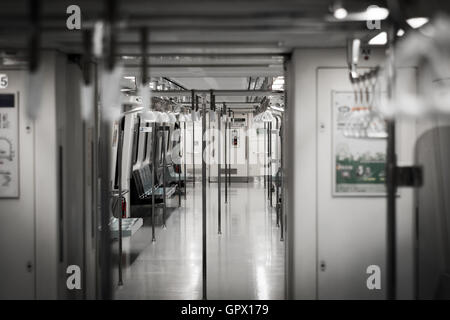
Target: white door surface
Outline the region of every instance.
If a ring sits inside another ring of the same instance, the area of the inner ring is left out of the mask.
[[[25,101],[26,97],[24,93],[22,79],[26,79],[25,72],[19,71],[2,72],[8,74],[8,87],[0,89],[0,95],[14,95],[14,106],[3,105],[0,109],[1,124],[0,129],[0,138],[4,137],[10,141],[13,154],[11,158],[0,158],[0,172],[7,174],[8,162],[16,162],[19,168],[17,176],[15,172],[10,175],[10,183],[18,184],[18,193],[12,196],[9,194],[5,196],[4,191],[0,197],[0,261],[0,299],[34,299],[35,272],[34,249],[35,242],[34,229],[35,218],[34,197],[34,173],[33,162],[28,160],[34,157],[34,149],[33,140],[34,132],[33,123],[27,120],[25,114]],[[12,139],[9,131],[17,132],[17,136]],[[1,155],[10,151],[0,148]],[[7,181],[0,181],[4,185]]]
[[[348,79],[348,70],[344,68],[319,68],[317,72],[318,91],[317,96],[318,145],[317,150],[318,167],[317,174],[318,187],[317,198],[317,232],[318,242],[317,263],[318,285],[317,294],[319,299],[385,299],[385,284],[386,212],[386,197],[363,194],[354,195],[342,193],[333,195],[336,174],[334,169],[333,134],[333,95],[336,91],[341,92],[352,92],[352,88]],[[367,280],[369,276],[366,272],[370,265],[380,266],[381,272],[381,290],[369,290],[367,286]],[[399,213],[411,208],[403,202],[408,201],[412,202],[409,191],[400,190],[400,195],[397,201]],[[405,147],[401,147],[402,139],[414,144],[414,137],[404,137],[403,132],[398,133],[398,144],[399,160],[405,159]],[[413,77],[413,69],[401,71],[404,76]],[[373,141],[369,140],[363,140],[367,145],[367,150],[371,150]],[[361,145],[361,140],[348,143]],[[403,235],[399,230],[397,239]],[[403,258],[399,252],[398,259]]]

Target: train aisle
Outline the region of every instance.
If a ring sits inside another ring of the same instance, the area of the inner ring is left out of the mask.
[[[251,183],[233,183],[229,191],[230,197],[228,204],[222,204],[222,235],[217,234],[217,183],[210,183],[207,191],[208,205],[208,299],[284,299],[284,242],[280,242],[280,229],[276,227],[275,209],[269,207],[263,186]],[[115,299],[201,299],[202,286],[201,197],[201,183],[197,181],[195,189],[189,183],[186,206],[182,201],[182,207],[173,211],[167,221],[167,229],[163,230],[161,226],[156,227],[156,243],[151,243],[151,226],[148,222],[130,239],[124,237],[124,284],[116,290]],[[113,275],[117,277],[117,269]]]

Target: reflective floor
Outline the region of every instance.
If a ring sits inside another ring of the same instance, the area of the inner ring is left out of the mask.
[[[232,183],[228,204],[224,204],[224,189],[222,193],[222,234],[218,235],[217,200],[217,183],[210,183],[207,193],[208,220],[207,257],[207,291],[208,299],[284,299],[284,242],[280,242],[280,229],[276,227],[276,218],[275,209],[270,207],[262,185],[251,183]],[[146,221],[143,227],[130,238],[124,238],[123,277],[123,286],[117,287],[115,299],[202,299],[202,240],[201,182],[196,182],[196,188],[192,188],[192,183],[188,185],[186,204],[183,197],[181,208],[171,210],[165,230],[159,225],[156,229],[156,242],[152,243],[150,221]],[[117,269],[113,274],[117,279]]]

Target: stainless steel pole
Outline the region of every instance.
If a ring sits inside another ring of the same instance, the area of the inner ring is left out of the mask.
[[[101,226],[100,233],[100,246],[99,250],[100,262],[100,297],[104,300],[108,300],[112,298],[112,287],[111,258],[110,235],[110,229],[109,225],[110,219],[110,166],[111,144],[107,142],[111,134],[111,125],[108,120],[102,119],[100,126],[100,130],[99,144],[100,148],[99,157],[100,186],[101,190],[100,195],[101,202],[100,219]]]
[[[206,198],[206,160],[204,156],[206,148],[206,141],[205,137],[206,129],[206,96],[203,97],[202,108],[203,112],[202,121],[202,248],[202,252],[203,286],[203,299],[206,300],[207,298],[207,233]]]
[[[208,152],[208,171],[207,169],[208,175],[208,184],[210,183],[211,173],[211,152]],[[211,141],[211,120],[210,113],[208,113],[208,141]],[[210,110],[213,110],[213,98],[211,98],[210,99]],[[211,92],[210,95],[212,97],[213,95]],[[206,115],[207,114],[203,115],[206,116]]]
[[[265,190],[267,185],[266,176],[266,154],[267,156],[266,151],[266,137],[265,139],[266,131],[266,124],[264,121],[264,139],[263,137],[264,143],[264,188]]]
[[[396,196],[395,198],[397,189],[395,180],[396,172],[396,162],[395,145],[396,141],[395,136],[395,121],[390,119],[387,123],[388,138],[387,141],[386,177],[387,187],[387,263],[387,281],[388,285],[387,292],[387,298],[391,300],[396,299]]]
[[[386,254],[387,274],[387,297],[390,301],[396,299],[396,240],[396,203],[397,183],[396,179],[397,173],[397,169],[395,124],[395,120],[387,120],[387,134],[386,175],[387,200],[386,235],[387,250]],[[388,37],[390,42],[387,54],[388,60],[388,67],[387,71],[388,77],[388,97],[391,101],[394,99],[396,79],[396,69],[394,57],[394,47],[397,30],[395,26],[390,28]]]
[[[281,229],[280,241],[284,241],[284,215],[283,211],[284,197],[284,169],[283,165],[284,153],[283,143],[284,131],[284,126],[282,121],[281,120],[280,135],[280,169],[281,167],[280,174],[281,196],[280,205],[280,209],[279,207],[280,213],[279,212],[280,218],[280,231]]]
[[[195,187],[195,153],[194,155],[195,147],[195,123],[196,122],[192,121],[192,163],[193,173],[192,171],[193,177],[193,187]],[[195,105],[196,101],[195,92],[193,89],[191,92],[191,97],[192,113],[196,112],[195,111]],[[195,117],[191,118],[194,119],[195,119]]]
[[[178,169],[178,191],[179,195],[178,202],[178,206],[181,207],[181,199],[182,195],[181,186],[181,124],[179,121],[178,126],[178,133],[179,135],[178,140],[178,144],[179,162],[177,167]]]
[[[272,181],[273,183],[272,174],[272,124],[270,121],[269,126],[269,193],[270,205],[272,208]]]
[[[280,226],[279,219],[279,207],[280,209],[279,200],[279,194],[280,182],[281,176],[277,173],[280,173],[279,168],[276,173],[276,184],[275,182],[276,188],[276,226],[278,227]],[[280,162],[281,160],[282,159],[278,159],[279,144],[278,139],[276,145],[275,149],[276,157]],[[275,117],[276,121],[276,131],[279,135],[279,121],[278,117]],[[280,166],[281,168],[281,163]]]
[[[152,202],[152,210],[151,214],[152,222],[152,242],[156,242],[155,231],[155,209],[156,211],[155,194],[156,189],[155,186],[155,178],[157,167],[156,163],[157,137],[157,125],[158,124],[154,123],[152,128],[153,132],[152,151],[152,167],[151,184],[152,182],[151,188],[152,196],[151,194]]]
[[[221,114],[219,111],[217,115],[218,127],[219,136],[218,139],[218,162],[217,166],[218,178],[218,234],[221,234]]]
[[[163,123],[162,130],[163,128],[162,132],[163,160],[163,229],[166,229],[166,207],[167,209],[166,202],[166,171],[167,167],[166,160],[166,140],[165,142],[166,123]]]
[[[184,145],[183,151],[184,169],[184,197],[186,201],[187,195],[187,176],[186,169],[187,171],[187,166],[186,161],[187,163],[186,156],[186,122],[184,122],[184,137],[183,141]]]
[[[268,122],[267,125],[267,150],[266,148],[267,154],[266,174],[267,176],[267,199],[271,198],[270,197],[270,180],[269,176],[270,172],[269,166],[270,168],[270,122]]]
[[[230,141],[229,145],[230,145],[229,149],[229,153],[228,154],[229,158],[228,167],[229,165],[228,172],[228,184],[231,192],[231,146],[232,146]],[[229,126],[229,132],[231,128],[231,109],[228,109],[229,113],[229,123],[228,128]],[[230,136],[230,131],[228,136],[229,138]],[[230,195],[230,199],[231,201],[231,197]]]
[[[122,190],[122,159],[123,137],[123,132],[124,131],[120,130],[118,145],[118,152],[117,156],[118,160],[118,199],[120,207],[118,221],[119,242],[118,247],[119,252],[118,265],[118,285],[121,286],[123,285],[122,274],[122,217],[123,213]]]
[[[225,122],[224,141],[224,155],[225,175],[225,203],[229,202],[228,201],[228,176],[227,172],[228,168],[227,163],[227,114],[225,102],[223,105],[225,117]]]

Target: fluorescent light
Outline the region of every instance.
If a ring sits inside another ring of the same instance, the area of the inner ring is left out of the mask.
[[[355,12],[347,12],[346,16],[344,17],[346,21],[370,21],[385,20],[389,15],[389,11],[387,8],[381,7],[374,5],[372,5],[368,7],[363,11]],[[337,8],[339,9],[335,9],[334,14],[334,18],[338,20],[338,17],[336,17],[336,13],[341,7]]]
[[[284,84],[284,76],[279,76],[275,78],[274,83],[279,83]]]
[[[400,29],[397,31],[397,35],[398,37],[402,37],[405,33],[406,32],[402,29]]]
[[[277,91],[282,91],[284,86],[282,84],[278,84],[277,86],[277,84],[273,84],[272,86],[272,90]]]
[[[385,8],[379,7],[375,5],[371,5],[366,9],[367,19],[368,20],[383,20],[387,18],[389,14],[389,10]]]
[[[285,83],[283,75],[278,77],[277,76],[273,82],[272,86],[272,90],[283,90],[284,88],[284,83]]]
[[[387,33],[385,32],[381,32],[375,36],[371,39],[369,41],[369,45],[385,45],[387,42]]]
[[[280,86],[284,85],[284,79],[285,78],[281,77],[282,78],[278,77],[274,80],[273,84],[276,85],[282,85]]]
[[[270,109],[276,110],[274,111],[284,112],[284,108],[282,107],[277,106],[273,105],[272,106],[271,104]]]
[[[348,13],[346,9],[341,7],[340,7],[334,10],[334,17],[337,19],[341,20],[346,18]]]
[[[360,46],[361,42],[360,39],[353,39],[352,44],[352,64],[356,65],[358,63],[360,50]]]
[[[414,29],[420,28],[421,27],[427,23],[428,23],[429,19],[425,17],[415,17],[406,20],[409,25]]]

